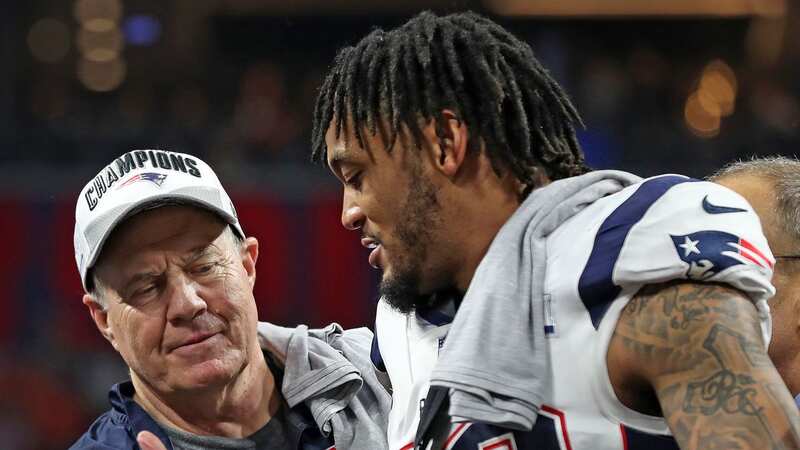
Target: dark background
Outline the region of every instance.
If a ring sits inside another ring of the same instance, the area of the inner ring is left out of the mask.
[[[74,260],[72,243],[75,198],[82,185],[112,158],[134,148],[161,148],[194,154],[211,163],[233,196],[245,231],[259,238],[262,246],[256,295],[261,319],[287,325],[306,323],[316,327],[334,320],[349,328],[373,323],[376,274],[369,267],[356,235],[340,227],[340,191],[332,176],[308,163],[311,109],[322,76],[340,46],[353,43],[374,27],[394,27],[424,8],[446,13],[469,8],[489,15],[531,43],[538,57],[570,94],[587,124],[579,136],[592,166],[621,168],[643,175],[673,172],[702,177],[734,159],[767,154],[795,155],[798,143],[800,38],[796,29],[798,12],[782,1],[734,2],[705,1],[571,0],[402,1],[316,0],[276,1],[41,0],[4,3],[0,20],[0,231],[5,245],[0,272],[0,449],[56,449],[68,447],[106,406],[107,388],[127,376],[121,359],[99,335],[80,301],[82,292]]]

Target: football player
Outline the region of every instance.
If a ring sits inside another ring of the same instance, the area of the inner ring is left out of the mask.
[[[372,249],[368,262],[382,271],[373,356],[374,366],[385,371],[394,393],[388,436],[392,450],[416,448],[479,449],[731,449],[800,448],[800,417],[788,391],[766,354],[770,323],[766,300],[775,292],[769,281],[774,261],[753,210],[739,195],[716,184],[670,175],[643,180],[620,171],[588,172],[574,132],[581,119],[563,91],[536,59],[529,46],[492,21],[470,12],[439,17],[426,11],[392,31],[375,30],[352,47],[341,49],[320,90],[314,116],[313,158],[325,162],[343,185],[342,225],[361,234],[362,244]]]

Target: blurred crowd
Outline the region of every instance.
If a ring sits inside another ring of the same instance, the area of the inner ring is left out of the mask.
[[[15,97],[1,159],[4,163],[96,165],[114,151],[144,146],[171,148],[194,153],[235,173],[235,168],[275,163],[306,163],[308,154],[309,133],[313,103],[323,70],[339,48],[359,32],[396,23],[403,17],[306,17],[295,19],[243,16],[211,16],[200,33],[183,55],[170,53],[180,40],[166,22],[159,25],[160,38],[145,46],[130,45],[123,50],[127,63],[125,77],[111,90],[93,93],[76,79],[69,54],[57,63],[38,62],[19,44],[17,60],[29,60],[22,76],[15,80]],[[581,137],[591,162],[600,167],[623,167],[641,173],[682,170],[698,177],[714,169],[720,162],[754,153],[787,153],[796,141],[799,116],[797,64],[800,52],[787,18],[675,19],[560,20],[506,19],[504,23],[531,42],[543,62],[567,88],[587,125]]]

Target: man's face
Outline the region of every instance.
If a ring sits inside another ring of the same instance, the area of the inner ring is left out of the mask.
[[[236,243],[226,225],[209,212],[189,206],[167,206],[139,213],[117,229],[105,247],[95,270],[100,295],[108,306],[106,312],[92,310],[99,328],[122,356],[136,377],[159,392],[169,393],[227,384],[241,372],[258,348],[256,334],[257,313],[252,292],[258,248],[256,240],[250,237],[242,244]]]
[[[336,137],[335,128],[331,125],[326,135],[329,168],[344,185],[343,196],[342,225],[349,230],[361,230],[362,245],[374,248],[369,256],[369,264],[383,271],[379,289],[389,304],[405,313],[426,303],[427,295],[442,288],[448,276],[440,236],[442,228],[441,206],[437,188],[430,178],[427,160],[410,138],[397,140],[390,152],[379,136],[364,132],[365,149],[359,145],[351,130]]]
[[[800,346],[800,282],[800,260],[776,258],[772,283],[776,289],[776,294],[769,302],[773,320],[773,334],[769,349],[769,353],[779,372],[800,356],[797,350]],[[723,178],[717,182],[735,191],[747,199],[759,217],[765,236],[774,255],[800,255],[800,246],[785,229],[777,215],[778,207],[775,197],[775,189],[771,182],[763,178],[752,175],[739,175],[735,177]],[[793,393],[800,390],[800,386],[789,386]]]

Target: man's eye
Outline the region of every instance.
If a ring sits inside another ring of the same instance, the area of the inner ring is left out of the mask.
[[[148,298],[153,296],[159,287],[154,284],[149,284],[147,285],[135,290],[130,297],[130,303],[137,305],[143,304],[142,299]]]
[[[196,267],[192,269],[192,272],[196,274],[201,275],[209,273],[214,268],[215,264],[216,263],[206,263],[208,264],[203,264]]]
[[[360,188],[361,184],[362,171],[361,173],[360,171],[350,176],[345,178],[344,183],[348,186],[352,187],[356,189]]]
[[[138,290],[137,290],[135,295],[138,295],[147,294],[156,290],[156,285],[154,284],[150,284]]]

